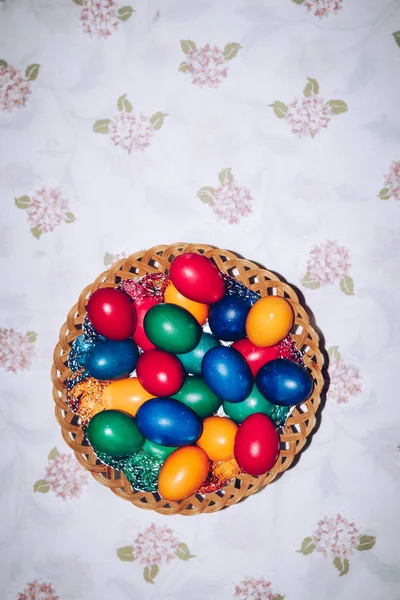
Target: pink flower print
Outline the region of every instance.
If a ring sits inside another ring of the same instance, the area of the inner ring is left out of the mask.
[[[53,448],[48,457],[49,461],[45,473],[45,479],[38,480],[33,487],[35,492],[42,493],[46,493],[51,489],[57,497],[67,500],[77,498],[82,494],[88,483],[89,475],[81,466],[72,455],[64,453],[59,453],[57,449]]]
[[[28,583],[25,588],[22,592],[18,594],[17,600],[60,600],[59,596],[56,594],[54,589],[50,583],[39,582],[36,580]]]
[[[8,372],[16,373],[30,368],[32,359],[34,355],[34,347],[33,342],[35,342],[37,336],[33,331],[26,334],[19,333],[13,329],[0,329],[0,366]]]
[[[31,233],[38,239],[44,233],[51,232],[63,222],[72,224],[75,220],[75,216],[69,210],[69,199],[65,194],[58,186],[48,185],[41,185],[32,192],[30,196],[23,196],[15,199],[15,203],[18,208],[26,210],[28,221],[31,226]]]
[[[113,32],[117,31],[121,21],[125,21],[129,19],[134,11],[131,6],[125,6],[119,9],[117,3],[113,0],[72,0],[77,4],[82,6],[80,17],[84,31],[92,37],[96,36],[100,38],[107,39]]]
[[[321,18],[327,17],[331,14],[337,14],[341,10],[342,6],[343,0],[306,0],[304,3],[308,13],[311,13],[315,16]]]
[[[400,202],[400,161],[393,161],[388,173],[385,175],[384,182],[384,187],[380,190],[379,195],[380,199],[387,200],[392,198]]]
[[[312,289],[316,289],[322,285],[332,284],[340,280],[340,289],[348,295],[354,295],[354,284],[352,279],[348,274],[351,265],[349,251],[343,246],[339,245],[337,241],[329,240],[319,246],[315,245],[311,251],[307,265],[307,272],[302,281],[303,286]]]
[[[36,64],[29,65],[26,69],[24,75],[14,67],[10,65],[4,60],[0,60],[0,109],[10,113],[25,106],[31,93],[31,87],[29,82],[35,80],[39,74],[40,65]]]
[[[173,534],[173,530],[165,526],[158,526],[153,523],[142,532],[138,534],[134,542],[134,549],[135,555],[140,563],[150,567],[155,564],[160,564],[164,562],[168,564],[172,559],[176,558],[176,551],[179,545],[179,540]]]
[[[339,514],[335,517],[325,517],[318,522],[318,527],[312,535],[312,540],[316,547],[317,552],[321,552],[326,559],[329,553],[334,556],[338,556],[344,558],[348,558],[355,550],[358,544],[358,538],[359,532],[354,523],[347,520]]]
[[[238,224],[242,217],[249,217],[252,213],[252,204],[253,200],[248,189],[240,186],[235,182],[230,168],[222,170],[219,174],[220,185],[216,188],[210,187],[201,188],[197,193],[197,197],[203,202],[209,205],[218,219],[228,221],[229,224]]]
[[[246,577],[240,584],[235,587],[234,597],[240,600],[284,600],[282,595],[273,593],[271,587],[271,583],[262,578],[257,579],[253,577]]]
[[[190,73],[193,84],[202,87],[207,86],[211,88],[217,88],[228,74],[229,65],[229,61],[236,57],[238,52],[241,47],[239,43],[230,43],[225,46],[223,51],[215,45],[206,44],[204,47],[198,49],[194,41],[188,40],[181,40],[181,47],[183,51],[187,56],[187,59],[180,64],[179,71],[186,73]]]
[[[346,364],[342,359],[338,347],[334,347],[327,350],[331,359],[329,367],[330,382],[328,394],[329,400],[338,404],[349,404],[350,399],[359,396],[362,390],[361,385],[361,377],[357,368],[352,365]]]

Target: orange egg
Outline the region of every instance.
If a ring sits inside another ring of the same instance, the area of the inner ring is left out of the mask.
[[[274,345],[278,343],[286,337],[292,328],[294,317],[293,310],[290,304],[285,298],[278,296],[267,296],[257,300],[250,310],[247,317],[246,324],[246,333],[251,342],[260,347],[266,347]]]
[[[171,282],[165,290],[164,299],[165,303],[171,303],[179,306],[186,309],[194,316],[201,326],[205,323],[208,317],[208,312],[209,308],[207,304],[203,304],[189,299],[182,295],[175,287]]]
[[[142,386],[136,377],[133,377],[115,381],[108,385],[103,391],[102,400],[106,408],[109,409],[121,410],[135,416],[140,406],[149,399],[154,398],[154,396],[148,393]]]
[[[212,416],[203,420],[203,431],[201,436],[196,442],[198,446],[204,450],[212,461],[222,461],[231,460],[234,456],[234,440],[239,426],[227,417]]]
[[[206,453],[200,448],[196,446],[184,446],[173,452],[165,461],[160,471],[158,481],[158,489],[161,496],[165,499],[171,501],[177,501],[185,499],[194,494],[207,478],[209,471],[209,459]]]

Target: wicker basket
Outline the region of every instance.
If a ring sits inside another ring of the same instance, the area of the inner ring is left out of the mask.
[[[316,412],[319,408],[324,379],[322,372],[323,358],[317,333],[311,326],[306,312],[293,289],[274,274],[247,260],[242,259],[232,252],[205,245],[181,243],[167,246],[156,246],[146,251],[138,252],[125,259],[119,260],[82,291],[77,302],[68,313],[66,322],[61,328],[58,343],[55,348],[51,374],[53,385],[53,397],[56,404],[55,413],[65,441],[74,451],[78,461],[100,483],[110,488],[115,494],[139,507],[165,514],[195,515],[204,512],[214,512],[238,502],[270,483],[293,463],[295,457],[303,448],[316,425]],[[195,252],[209,257],[222,272],[232,276],[252,290],[262,295],[277,294],[289,300],[294,310],[295,320],[292,336],[296,346],[304,355],[304,361],[310,372],[315,383],[313,395],[303,404],[295,409],[280,432],[280,454],[272,470],[263,476],[255,477],[242,473],[219,491],[204,495],[196,494],[181,502],[167,502],[157,494],[134,490],[123,473],[101,463],[85,440],[79,418],[71,411],[66,402],[66,381],[71,373],[68,367],[68,357],[72,342],[81,332],[89,296],[97,289],[103,287],[116,287],[122,280],[157,272],[168,272],[170,264],[175,257],[184,252]]]

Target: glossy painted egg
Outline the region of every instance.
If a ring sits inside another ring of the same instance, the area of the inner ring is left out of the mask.
[[[164,446],[154,443],[149,440],[145,440],[143,447],[143,450],[148,454],[158,460],[163,461],[173,452],[179,447]]]
[[[155,299],[151,297],[144,297],[136,300],[134,304],[137,318],[137,322],[133,338],[136,343],[142,350],[146,350],[151,349],[156,347],[152,344],[145,333],[143,324],[144,318],[148,310],[159,303]]]
[[[236,434],[238,427],[232,420],[226,417],[212,416],[203,420],[203,433],[197,441],[197,445],[203,449],[212,461],[227,461],[233,459],[234,455],[234,443]]]
[[[312,392],[314,387],[313,380],[307,369],[299,364],[287,359],[278,359],[269,362],[264,365],[257,374],[256,381],[257,386],[262,395],[272,403],[282,406],[290,407],[300,404],[308,399]]]
[[[211,260],[202,255],[191,253],[185,253],[175,258],[171,264],[170,271],[171,281],[179,292],[187,298],[205,304],[211,304],[220,300],[225,293],[225,287],[223,278],[221,273]]]
[[[279,346],[277,345],[262,348],[252,343],[247,337],[232,344],[232,348],[234,348],[242,354],[251,369],[253,376],[255,376],[261,367],[267,362],[274,359],[279,358]]]
[[[279,453],[279,437],[276,428],[270,419],[265,414],[257,413],[247,417],[239,427],[236,435],[234,447],[234,456],[239,466],[247,473],[254,476],[261,475],[271,470],[277,460]]]
[[[209,333],[203,332],[199,342],[195,348],[190,352],[182,354],[177,354],[178,357],[186,372],[191,374],[200,375],[201,373],[201,365],[206,352],[212,348],[221,346],[220,345],[219,341]]]
[[[165,461],[159,473],[158,486],[159,493],[165,500],[174,501],[180,501],[194,494],[205,481],[209,472],[209,460],[205,452],[200,448],[196,446],[187,446],[178,449],[169,456]]]
[[[195,375],[186,378],[180,390],[173,397],[188,406],[195,411],[198,416],[203,419],[212,415],[218,410],[222,402],[212,391],[200,376]]]
[[[226,295],[221,300],[210,307],[208,320],[210,328],[214,336],[219,339],[225,341],[235,341],[243,338],[246,334],[246,319],[251,307],[249,303],[242,297],[238,296],[230,296]]]
[[[196,347],[200,339],[202,331],[200,325],[190,312],[183,308],[174,304],[159,304],[149,309],[144,318],[144,331],[152,343],[158,348],[167,352],[176,353],[182,353],[189,352]]]
[[[198,322],[200,326],[204,325],[208,317],[209,308],[207,304],[203,304],[189,299],[182,295],[175,287],[172,282],[167,286],[164,295],[164,303],[170,303],[175,304],[184,308],[190,312],[195,318]]]
[[[131,377],[112,382],[103,390],[102,401],[106,409],[113,409],[123,411],[132,415],[135,416],[139,407],[148,400],[155,397],[146,391],[136,377]]]
[[[97,290],[90,296],[87,307],[88,318],[96,331],[107,338],[114,341],[120,341],[130,338],[134,332],[136,324],[136,314],[135,309],[129,297],[123,292],[114,288],[102,288]]]
[[[204,357],[202,363],[202,377],[207,384],[216,395],[223,400],[229,402],[241,402],[250,394],[253,384],[253,379],[250,368],[240,353],[236,350],[229,347],[220,347],[210,349]]]
[[[85,366],[89,374],[93,377],[100,380],[110,380],[124,378],[128,377],[135,369],[139,354],[137,346],[133,340],[129,339],[121,341],[103,340],[96,343],[91,347],[86,355],[85,362]]]
[[[89,422],[87,432],[87,438],[96,452],[104,453],[113,457],[121,457],[133,455],[141,448],[144,442],[144,437],[140,432],[133,417],[123,412],[115,410],[105,410],[95,415]]]
[[[277,405],[271,403],[262,396],[255,383],[249,395],[249,396],[241,402],[236,403],[226,402],[223,403],[223,408],[226,415],[232,419],[236,423],[241,424],[250,414],[260,413],[271,416]]]
[[[202,430],[202,421],[194,411],[179,401],[171,398],[156,398],[148,401],[141,406],[138,411],[136,417],[136,421],[139,429],[145,438],[157,444],[165,446],[182,446],[191,444],[197,441],[201,434]]]
[[[261,347],[272,346],[278,343],[287,336],[291,329],[294,321],[294,316],[292,308],[289,302],[284,298],[272,295],[261,298],[255,302],[248,314],[246,324],[246,330],[248,338],[255,344]]]
[[[182,385],[184,380],[184,372],[181,364],[177,357],[161,350],[157,349],[150,349],[141,354],[137,362],[136,370],[138,379],[145,390],[150,394],[154,396],[171,396],[178,392]]]

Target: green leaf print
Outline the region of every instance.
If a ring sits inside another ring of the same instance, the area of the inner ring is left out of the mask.
[[[49,483],[44,479],[43,479],[36,481],[36,482],[33,487],[34,492],[41,493],[48,493],[51,487]]]
[[[26,195],[25,195],[18,198],[15,198],[15,204],[18,208],[23,209],[25,209],[30,205],[31,201],[30,197]]]
[[[157,575],[159,572],[159,566],[155,564],[151,566],[151,568],[147,567],[146,566],[143,572],[143,574],[144,578],[147,583],[154,584],[154,580]]]
[[[393,36],[396,43],[400,48],[400,31],[395,31],[397,32],[393,32],[392,35]]]
[[[73,0],[74,3],[80,6],[83,6],[84,2],[84,0]]]
[[[166,113],[158,112],[154,114],[153,114],[150,120],[156,130],[160,129],[163,126],[164,122],[164,117],[168,116]]]
[[[113,261],[113,255],[109,254],[111,253],[106,252],[104,258],[104,266],[111,265]]]
[[[300,553],[305,556],[306,556],[310,554],[314,551],[316,547],[311,537],[306,537],[303,541],[301,545],[301,549],[297,551],[296,552]]]
[[[304,3],[306,1],[304,0],[292,0],[295,4],[300,5]]]
[[[281,119],[284,118],[286,114],[288,109],[287,105],[280,101],[276,101],[268,106],[272,107],[274,112],[277,117]]]
[[[36,332],[30,331],[26,333],[26,336],[29,343],[34,343],[38,337]]]
[[[340,574],[340,576],[342,576],[348,573],[350,569],[350,563],[348,559],[344,559],[343,563],[344,567],[343,571]]]
[[[320,281],[314,281],[312,277],[310,272],[307,272],[301,282],[303,286],[312,290],[318,289],[320,286]]]
[[[40,68],[40,64],[32,64],[27,67],[25,71],[25,75],[28,81],[32,81],[36,79],[39,73]]]
[[[109,130],[109,125],[112,121],[109,119],[102,119],[97,121],[96,121],[93,126],[93,130],[95,133],[104,134],[108,134]]]
[[[189,71],[189,66],[187,62],[186,61],[182,61],[179,66],[178,71],[181,72],[185,73]]]
[[[343,101],[334,99],[336,100],[330,100],[326,103],[329,105],[331,114],[334,115],[338,115],[347,112],[348,110],[347,104]]]
[[[308,78],[308,82],[305,87],[303,93],[305,97],[309,97],[313,94],[318,94],[319,90],[319,85],[316,79]]]
[[[332,359],[336,360],[340,360],[341,359],[341,355],[339,351],[339,347],[337,346],[333,346],[328,349],[328,356]]]
[[[34,227],[30,230],[32,234],[36,239],[39,239],[42,234],[42,231],[36,227]]]
[[[390,195],[388,194],[389,190],[388,188],[382,188],[379,193],[379,198],[383,200],[387,200],[390,199]]]
[[[58,455],[59,457],[59,452],[55,446],[50,452],[48,456],[49,461],[50,460],[54,460]]]
[[[192,50],[196,50],[196,45],[194,41],[190,40],[181,40],[181,48],[184,53],[187,54]]]
[[[234,43],[229,43],[225,45],[223,53],[224,58],[227,60],[231,60],[236,57],[238,52],[242,47],[240,44],[233,42]]]
[[[354,284],[353,279],[349,276],[344,274],[340,281],[340,287],[343,293],[347,295],[354,295]]]
[[[227,168],[222,170],[221,171],[218,175],[219,180],[222,186],[230,183],[232,182],[234,178],[232,174],[232,170],[231,168]]]
[[[126,546],[117,549],[116,552],[119,559],[124,562],[132,562],[136,559],[133,553],[133,546]]]
[[[188,546],[184,543],[180,543],[176,551],[176,555],[180,560],[187,561],[190,559],[195,557],[195,555],[191,555]]]
[[[344,561],[339,557],[338,556],[334,558],[333,563],[335,567],[339,572],[339,576],[342,576],[348,573],[350,568],[350,564],[348,559],[344,559]]]
[[[76,218],[72,212],[67,212],[66,214],[65,223],[69,224],[74,222],[75,220],[76,222]]]
[[[118,18],[122,21],[126,21],[131,18],[132,15],[135,11],[132,7],[127,5],[122,7],[118,10]]]
[[[197,193],[197,197],[204,203],[208,204],[212,202],[213,201],[214,189],[213,187],[203,187],[202,189],[201,187]]]
[[[359,543],[356,547],[356,550],[360,551],[364,551],[369,550],[373,548],[376,542],[376,537],[374,536],[362,535],[358,538]]]
[[[0,68],[6,68],[8,67],[8,63],[5,60],[1,59],[0,60]]]
[[[133,109],[133,107],[130,101],[126,98],[126,94],[125,94],[121,96],[120,96],[117,101],[117,107],[119,111],[123,111],[123,110],[130,113]]]

